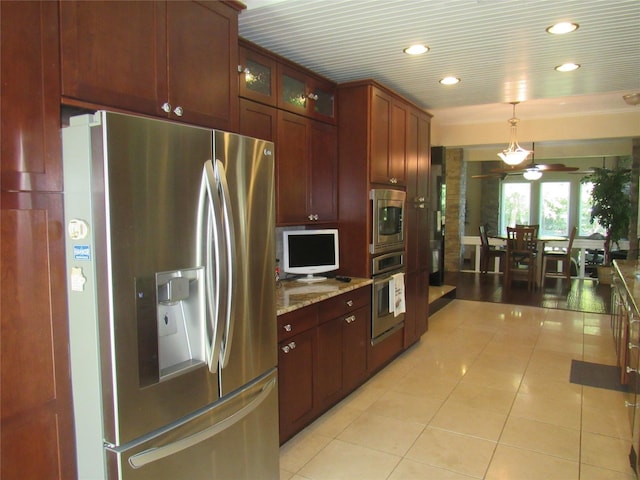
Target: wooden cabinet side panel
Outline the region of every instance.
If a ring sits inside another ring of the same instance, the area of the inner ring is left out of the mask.
[[[169,89],[169,100],[173,107],[182,107],[184,112],[181,119],[187,122],[221,129],[237,131],[238,123],[238,84],[237,80],[238,38],[238,23],[236,11],[220,2],[169,2],[167,9],[167,45]]]
[[[58,14],[56,2],[40,2],[2,1],[0,5],[0,71],[2,98],[0,105],[0,117],[2,173],[2,189],[6,191],[62,191],[62,175],[59,110],[60,94],[58,42]]]
[[[62,195],[58,194],[3,193],[1,217],[2,239],[1,253],[2,309],[1,339],[2,343],[0,365],[2,398],[1,402],[2,428],[2,478],[75,478],[75,464],[69,369],[64,253],[64,237]],[[36,444],[38,452],[33,452]]]
[[[167,100],[166,27],[166,4],[162,2],[131,1],[114,3],[106,2],[66,1],[60,3],[61,29],[62,95],[69,98],[154,115],[163,114],[159,107]]]
[[[338,152],[339,162],[338,166],[339,204],[340,250],[350,254],[341,256],[341,272],[347,275],[366,277],[370,277],[369,253],[371,218],[369,194],[369,128],[370,122],[369,97],[370,87],[369,86],[338,88]]]
[[[432,203],[430,199],[431,192],[429,190],[430,186],[431,168],[430,127],[430,119],[427,115],[422,113],[418,119],[418,159],[416,189],[417,196],[425,198],[425,207],[420,217],[418,240],[419,245],[417,265],[419,269],[426,270],[430,269],[431,255],[430,234],[429,236],[430,226],[433,221],[433,212],[429,207]]]

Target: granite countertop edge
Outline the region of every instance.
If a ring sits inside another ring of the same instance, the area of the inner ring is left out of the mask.
[[[276,313],[279,316],[345,293],[372,284],[373,280],[369,278],[352,278],[350,282],[343,282],[333,279],[329,279],[319,282],[307,284],[293,280],[284,280],[276,290]]]

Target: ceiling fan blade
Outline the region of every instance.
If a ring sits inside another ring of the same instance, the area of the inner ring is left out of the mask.
[[[534,166],[539,170],[542,171],[552,172],[550,171],[563,172],[576,171],[580,168],[576,167],[568,167],[562,164],[538,164]]]
[[[507,175],[504,173],[487,173],[489,174],[484,174],[472,175],[471,179],[472,178],[476,179],[476,178],[480,179],[487,178],[496,178],[503,179]]]

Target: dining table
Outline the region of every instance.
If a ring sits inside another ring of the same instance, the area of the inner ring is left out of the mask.
[[[548,243],[555,242],[567,242],[570,238],[566,236],[550,235],[539,235],[536,239],[537,246],[536,263],[536,287],[539,288],[544,284],[543,271],[542,273],[543,265],[543,257],[545,248]],[[489,237],[504,241],[506,243],[508,237],[501,235],[494,236]]]

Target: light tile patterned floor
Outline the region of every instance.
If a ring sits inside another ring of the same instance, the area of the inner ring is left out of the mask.
[[[630,426],[623,393],[571,384],[569,378],[571,359],[610,364],[616,364],[608,316],[575,312],[460,300],[455,300],[430,317],[430,329],[417,344],[356,391],[280,448],[281,480],[377,480],[427,479],[442,480],[633,480],[635,476],[629,466]]]

